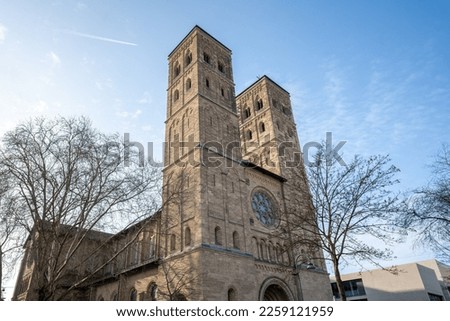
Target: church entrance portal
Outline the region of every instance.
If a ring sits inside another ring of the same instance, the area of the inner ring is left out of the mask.
[[[287,294],[283,289],[281,286],[274,284],[266,288],[263,298],[264,301],[289,301],[289,298]]]

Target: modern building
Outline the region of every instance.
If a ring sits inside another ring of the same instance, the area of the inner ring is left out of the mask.
[[[55,286],[77,294],[68,294],[65,299],[108,300],[332,300],[329,279],[321,250],[303,246],[292,241],[296,234],[289,232],[289,223],[298,216],[314,217],[306,176],[289,93],[266,75],[261,77],[240,94],[235,95],[231,54],[231,50],[196,25],[168,56],[169,71],[167,97],[166,144],[163,174],[163,206],[161,211],[137,226],[107,238],[102,252],[89,267],[67,269],[66,273],[74,276]],[[33,282],[33,276],[43,271],[34,269],[32,259],[27,262],[27,254],[17,283],[14,299],[34,300],[38,298]],[[115,256],[118,244],[133,243],[126,250]],[[87,249],[96,239],[93,234],[80,249]],[[27,253],[32,253],[32,236],[27,248]],[[85,278],[89,270],[95,272],[93,277]]]
[[[364,272],[348,274],[342,276],[344,284],[347,300],[354,301],[450,301],[450,266],[444,264],[436,260],[428,260],[415,263],[406,264],[392,267],[388,269],[377,269]],[[332,284],[333,295],[336,300],[340,298],[334,278]]]

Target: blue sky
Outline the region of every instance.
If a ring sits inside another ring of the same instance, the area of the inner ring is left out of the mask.
[[[0,136],[20,122],[35,116],[65,115],[86,115],[92,119],[95,126],[106,132],[130,133],[131,140],[156,143],[155,155],[161,155],[159,147],[164,138],[167,79],[167,56],[182,38],[197,24],[232,49],[236,93],[240,92],[265,73],[290,92],[301,143],[324,140],[327,132],[332,132],[334,142],[347,141],[342,150],[345,160],[356,154],[390,154],[394,164],[400,168],[401,190],[411,189],[427,183],[430,173],[428,166],[443,142],[449,143],[450,103],[450,1],[142,1],[0,1]],[[398,247],[399,261],[406,262],[429,257],[423,250],[412,250],[409,243]]]

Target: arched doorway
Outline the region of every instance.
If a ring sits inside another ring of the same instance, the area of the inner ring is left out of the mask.
[[[276,284],[273,284],[266,288],[266,289],[263,295],[263,301],[289,301],[289,298],[287,294],[283,289],[283,288]]]
[[[278,278],[273,277],[265,280],[260,289],[259,296],[259,301],[291,301],[295,299],[287,284],[282,280]]]

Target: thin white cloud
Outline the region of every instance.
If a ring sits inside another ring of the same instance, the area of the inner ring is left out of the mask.
[[[0,24],[0,44],[1,44],[5,41],[6,37],[7,29],[4,25]]]
[[[153,126],[149,125],[144,125],[146,126],[142,126],[141,129],[142,131],[149,132],[153,130]]]
[[[53,66],[57,66],[61,64],[61,60],[60,58],[55,52],[51,51],[48,55],[48,57],[50,60]]]
[[[131,111],[119,110],[116,113],[116,115],[122,118],[135,119],[140,115],[142,114],[142,110],[138,109],[132,112]]]
[[[97,80],[95,81],[95,85],[98,90],[104,90],[108,88],[113,88],[113,80],[111,78],[107,78],[102,80]]]
[[[49,107],[48,103],[42,100],[40,100],[33,106],[32,107],[32,113],[40,114],[45,112],[48,111]]]
[[[144,93],[141,98],[137,100],[137,103],[146,105],[151,104],[152,100],[152,98],[148,91],[144,92]]]
[[[105,37],[89,34],[82,33],[74,31],[70,31],[64,30],[65,33],[81,37],[97,40],[108,42],[125,45],[133,46],[137,46],[137,44],[135,43],[119,40],[111,38]]]

